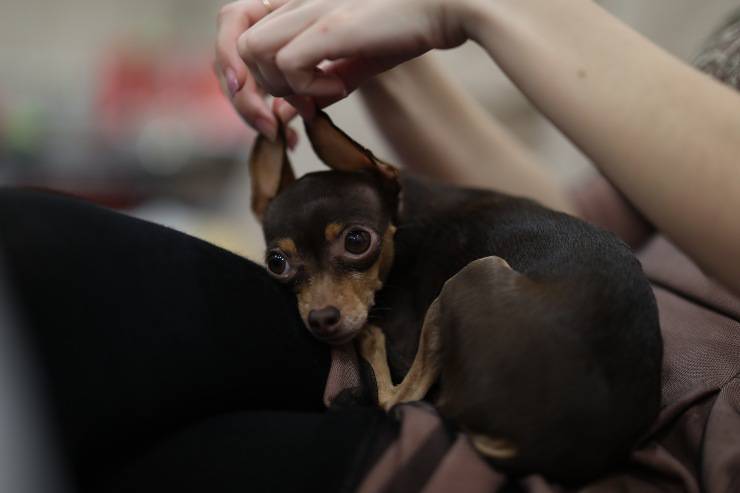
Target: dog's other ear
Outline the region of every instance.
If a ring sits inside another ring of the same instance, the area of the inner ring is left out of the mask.
[[[397,181],[399,176],[399,170],[395,167],[376,158],[372,153],[335,126],[329,117],[325,112],[319,111],[312,121],[305,123],[306,132],[314,150],[321,160],[332,169],[340,171],[350,171],[375,170],[388,179]]]
[[[295,176],[287,154],[284,130],[280,127],[275,143],[270,141],[262,135],[258,136],[253,147],[249,164],[252,187],[252,209],[257,219],[261,222],[267,207],[271,200],[275,198],[281,190],[295,180]]]

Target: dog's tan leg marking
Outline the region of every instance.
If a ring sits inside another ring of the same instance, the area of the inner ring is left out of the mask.
[[[388,410],[397,404],[421,400],[438,378],[439,372],[439,352],[440,346],[438,301],[434,301],[427,312],[421,332],[419,347],[411,367],[402,382],[398,386],[393,386],[388,365],[384,334],[376,327],[368,325],[361,336],[360,345],[360,352],[362,356],[372,367],[375,374],[378,390],[378,403],[383,409]]]
[[[471,440],[474,447],[482,454],[491,458],[503,460],[515,458],[517,454],[517,448],[510,442],[503,439],[494,439],[484,435],[471,435]]]
[[[422,400],[429,390],[438,378],[440,372],[439,363],[439,356],[441,343],[440,336],[440,327],[439,302],[437,298],[427,310],[422,328],[418,349],[411,367],[402,382],[396,387],[393,398],[390,402],[385,403],[386,409],[400,403]]]
[[[383,403],[391,400],[395,389],[393,385],[387,358],[385,337],[381,329],[372,325],[366,325],[359,335],[359,350],[361,357],[367,361],[372,367],[375,377],[378,394],[378,402],[381,407],[385,407]]]

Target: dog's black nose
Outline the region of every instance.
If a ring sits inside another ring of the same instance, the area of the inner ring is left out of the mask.
[[[316,310],[311,310],[308,315],[308,322],[311,328],[320,335],[329,335],[338,324],[340,320],[340,312],[335,306],[329,306]]]

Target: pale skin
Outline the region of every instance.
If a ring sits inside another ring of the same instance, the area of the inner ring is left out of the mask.
[[[311,118],[315,102],[322,106],[341,98],[377,74],[433,49],[452,48],[469,39],[481,45],[538,109],[563,131],[637,208],[713,277],[740,295],[740,223],[734,215],[740,208],[740,95],[676,59],[617,20],[593,2],[586,0],[339,0],[270,0],[272,13],[258,0],[243,0],[223,11],[217,52],[220,68],[232,68],[235,103],[246,119],[270,137],[270,127],[253,119],[257,114],[276,125],[261,91],[288,98],[306,118]],[[536,197],[552,207],[569,210],[568,202],[546,174],[533,172],[531,156],[492,123],[483,123],[478,111],[462,100],[463,129],[448,138],[451,146],[461,138],[477,143],[489,139],[505,143],[497,152],[506,156],[504,170],[519,169],[514,174],[498,173],[503,186],[490,173],[465,169],[455,175],[463,183],[477,179],[505,191]],[[414,128],[425,129],[447,101],[416,116],[412,99],[440,96],[459,97],[442,82],[422,81],[410,93],[389,74],[387,80],[375,81],[364,90],[369,100],[403,98],[401,117],[424,123]],[[475,150],[451,151],[443,157],[453,157],[456,163],[490,163],[490,146],[481,145]],[[281,118],[290,119],[295,113],[280,98],[273,104]],[[421,134],[421,142],[437,138],[440,130],[433,128]],[[407,74],[420,69],[409,66]]]
[[[408,169],[455,185],[488,188],[534,199],[554,209],[572,213],[573,209],[566,194],[546,167],[542,166],[528,149],[490,115],[467,93],[459,89],[436,65],[429,57],[419,57],[365,82],[360,92],[378,127]]]

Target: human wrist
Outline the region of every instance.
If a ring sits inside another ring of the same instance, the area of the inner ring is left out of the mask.
[[[461,21],[467,37],[489,51],[501,36],[505,37],[513,32],[536,32],[547,27],[554,11],[563,12],[573,8],[575,12],[582,9],[584,4],[592,4],[593,0],[461,0],[459,9],[461,17]]]

